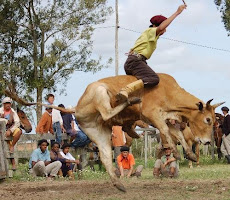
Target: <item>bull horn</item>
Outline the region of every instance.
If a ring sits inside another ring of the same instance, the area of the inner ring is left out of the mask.
[[[218,103],[211,106],[214,108],[214,109],[225,103],[226,102],[220,102],[222,103]]]
[[[210,103],[214,100],[213,99],[209,99],[211,100],[207,101],[206,106],[207,109],[210,109],[211,107]]]

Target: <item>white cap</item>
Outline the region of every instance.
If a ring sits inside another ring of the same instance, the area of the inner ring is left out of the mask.
[[[12,99],[10,97],[6,97],[2,100],[2,104],[7,103],[11,103],[12,105]]]

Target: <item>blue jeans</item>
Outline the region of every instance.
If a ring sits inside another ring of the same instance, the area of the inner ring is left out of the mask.
[[[71,146],[75,148],[79,147],[83,147],[91,142],[91,141],[86,134],[82,131],[78,131],[75,139],[71,144]]]
[[[62,132],[60,122],[55,122],[53,125],[53,129],[56,136],[56,143],[57,141],[60,145],[61,144],[62,138]]]

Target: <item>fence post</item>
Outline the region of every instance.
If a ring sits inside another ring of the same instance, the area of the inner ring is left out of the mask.
[[[145,144],[144,148],[145,160],[145,168],[147,168],[147,161],[148,147],[148,132],[146,131],[144,131],[144,136]]]
[[[5,121],[0,120],[0,179],[3,179],[7,177],[8,175],[9,177],[8,166],[8,162],[5,155],[5,140],[4,142],[5,135],[4,137],[6,123],[5,122]]]

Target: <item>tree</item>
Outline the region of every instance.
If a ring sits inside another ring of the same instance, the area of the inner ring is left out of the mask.
[[[93,43],[91,37],[94,30],[93,26],[103,23],[112,11],[106,4],[108,0],[0,0],[0,44],[0,91],[10,96],[21,104],[28,105],[23,99],[30,101],[42,102],[43,98],[44,92],[57,90],[57,84],[62,83],[64,86],[71,74],[76,71],[97,71],[106,65],[101,63],[101,58],[95,59],[91,58]],[[36,106],[37,120],[39,120],[42,113],[42,109],[40,105]]]
[[[226,31],[227,29],[228,35],[229,37],[230,35],[230,0],[214,0],[216,5],[217,5],[220,10],[220,11],[222,14],[222,20],[224,24]]]

